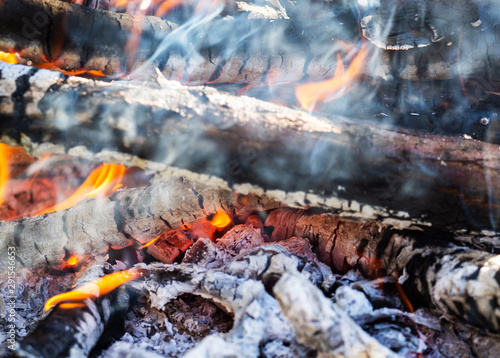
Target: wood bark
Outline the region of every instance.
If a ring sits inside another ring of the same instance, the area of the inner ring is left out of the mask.
[[[129,296],[125,291],[118,289],[104,296],[93,299],[86,299],[81,307],[66,309],[59,307],[54,308],[46,318],[42,320],[37,328],[17,344],[14,356],[26,358],[37,357],[45,358],[86,357],[98,341],[107,324],[115,317],[123,313],[128,307]],[[80,286],[104,276],[104,267],[100,265],[91,265],[75,285]]]
[[[143,244],[170,230],[179,228],[185,223],[193,222],[221,210],[233,213],[240,210],[267,209],[261,205],[277,206],[276,202],[260,202],[258,196],[247,196],[245,200],[250,206],[243,208],[231,190],[197,183],[181,177],[168,180],[162,185],[157,185],[141,188],[122,190],[107,198],[89,199],[65,211],[57,212],[35,217],[0,223],[0,245],[3,247],[16,246],[16,258],[22,267],[36,267],[46,265],[58,265],[68,252],[79,257],[102,254],[110,248],[118,249],[135,244]],[[7,252],[0,254],[0,263],[7,263]]]
[[[193,18],[200,24],[185,27],[151,16],[112,13],[63,2],[51,2],[44,0],[5,0],[0,15],[0,51],[18,51],[24,59],[43,63],[50,62],[65,70],[100,70],[109,75],[123,74],[141,67],[142,76],[150,76],[154,67],[158,67],[166,77],[195,84],[212,83],[243,83],[260,84],[319,79],[333,76],[337,56],[324,56],[334,45],[332,39],[346,41],[352,44],[360,43],[357,20],[347,8],[339,5],[332,14],[309,22],[295,18],[291,20],[250,20],[242,16],[233,19],[217,17],[209,21]],[[498,26],[485,30],[476,27],[460,41],[449,40],[449,46],[439,43],[406,51],[381,51],[373,45],[369,63],[363,66],[363,74],[373,78],[400,78],[404,80],[440,80],[459,76],[483,78],[485,67],[490,78],[498,78],[497,62],[500,56],[497,39]],[[139,38],[137,48],[131,46],[130,38]],[[239,36],[235,39],[231,34],[250,34],[246,37]],[[178,38],[185,38],[184,44],[179,42]]]
[[[271,240],[285,240],[294,236],[306,238],[310,240],[321,261],[331,266],[334,272],[344,273],[353,269],[359,270],[368,277],[383,277],[387,275],[399,278],[411,301],[421,305],[432,305],[447,317],[455,317],[467,323],[494,333],[500,333],[500,321],[498,315],[500,296],[500,256],[476,250],[460,247],[450,244],[449,240],[442,240],[436,233],[400,232],[379,224],[348,221],[330,214],[315,214],[306,211],[281,208],[272,212],[267,219],[265,225],[273,229]]]
[[[84,145],[93,151],[110,148],[184,168],[220,177],[228,181],[237,192],[243,193],[249,186],[239,185],[249,183],[267,190],[267,194],[289,204],[315,206],[329,210],[360,215],[400,225],[430,225],[455,232],[488,230],[496,231],[500,221],[500,171],[499,146],[460,138],[390,130],[340,117],[324,118],[250,98],[229,96],[212,88],[187,87],[159,78],[162,87],[149,87],[146,92],[143,85],[121,82],[111,84],[64,76],[53,72],[16,65],[1,64],[0,94],[1,133],[20,139],[20,132],[29,135],[34,142],[49,141],[69,146]]]
[[[108,75],[121,75],[139,69],[135,76],[147,78],[153,74],[156,66],[168,78],[186,81],[193,84],[214,83],[266,83],[269,75],[275,83],[299,80],[303,78],[320,79],[335,68],[335,55],[325,56],[319,45],[332,46],[332,38],[346,40],[346,27],[331,27],[332,19],[323,23],[296,29],[296,24],[284,20],[246,19],[223,17],[195,18],[185,24],[176,24],[157,17],[114,13],[84,7],[69,3],[40,0],[24,0],[18,1],[4,0],[0,17],[0,50],[19,52],[22,58],[39,63],[51,63],[64,70],[99,70]],[[235,33],[248,35],[233,39]],[[281,36],[287,41],[276,41],[276,36]],[[336,23],[348,20],[340,18],[332,21]],[[130,40],[138,37],[137,46]],[[21,24],[17,19],[24,19]]]

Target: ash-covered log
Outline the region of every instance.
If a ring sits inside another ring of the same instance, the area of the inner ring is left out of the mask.
[[[34,331],[18,343],[13,353],[13,357],[32,358],[37,357],[42,358],[87,357],[98,341],[107,325],[110,321],[123,314],[128,309],[129,301],[129,295],[123,290],[118,289],[104,296],[86,299],[69,307],[62,305],[56,307],[42,320]],[[76,283],[77,286],[82,286],[103,276],[105,266],[98,264],[91,264]]]
[[[328,214],[315,214],[311,211],[280,208],[271,212],[264,224],[272,230],[271,240],[276,241],[285,240],[295,236],[309,239],[320,260],[330,266],[334,272],[345,273],[353,269],[359,270],[368,277],[383,277],[387,275],[397,277],[407,292],[411,301],[419,305],[432,305],[448,318],[455,317],[467,323],[494,333],[500,333],[500,320],[498,316],[500,297],[500,256],[451,244],[449,238],[445,240],[434,233],[400,231],[375,223],[354,222]]]
[[[263,210],[275,207],[278,203],[259,201],[259,197],[250,195],[245,197],[246,204],[242,206],[234,192],[225,187],[215,187],[178,177],[171,178],[161,185],[122,190],[107,198],[97,198],[86,200],[67,210],[35,217],[0,223],[0,245],[3,247],[16,246],[16,258],[22,267],[36,267],[44,265],[58,265],[68,252],[82,258],[86,254],[97,255],[107,252],[109,248],[118,249],[135,244],[143,244],[170,230],[180,228],[183,224],[193,222],[221,211],[235,214],[239,207],[242,212],[249,210]],[[7,252],[0,255],[0,263],[7,263]]]
[[[49,140],[67,146],[84,145],[95,151],[105,148],[112,148],[180,167],[219,176],[231,183],[248,183],[260,186],[265,190],[277,189],[289,193],[289,198],[298,203],[344,212],[360,212],[372,218],[380,217],[404,225],[419,223],[449,230],[496,231],[500,222],[500,171],[499,146],[458,137],[451,137],[391,130],[338,117],[324,118],[250,98],[231,96],[212,88],[184,87],[159,77],[160,87],[152,85],[144,89],[144,85],[122,82],[113,84],[77,78],[69,78],[57,73],[16,65],[0,64],[2,94],[0,100],[1,132],[19,139],[22,132],[28,135],[36,142]],[[234,187],[238,193],[246,189]]]
[[[232,262],[227,263],[218,270],[205,270],[196,265],[183,264],[174,266],[154,264],[146,266],[140,264],[139,269],[149,273],[145,282],[133,282],[128,285],[138,290],[149,292],[152,306],[160,310],[179,294],[187,292],[212,299],[234,315],[235,322],[231,331],[223,337],[212,335],[207,337],[186,355],[186,357],[219,357],[223,355],[231,355],[241,357],[269,356],[304,357],[318,349],[325,353],[335,354],[340,352],[354,354],[361,351],[372,357],[395,357],[396,355],[360,329],[345,312],[333,307],[314,284],[329,287],[327,271],[303,258],[292,255],[276,245],[244,251]],[[298,290],[295,284],[285,287],[280,278],[287,272],[295,272],[299,277],[301,287],[305,285],[307,289],[290,301],[289,292]],[[300,332],[294,327],[296,323],[285,318],[294,308],[303,312],[304,324],[311,329]],[[327,336],[333,333],[331,340],[332,345],[326,346],[319,334]],[[268,293],[274,288],[274,292],[280,303]],[[330,315],[323,315],[323,309],[335,312]],[[323,317],[317,321],[318,315]],[[310,326],[311,321],[317,322]]]

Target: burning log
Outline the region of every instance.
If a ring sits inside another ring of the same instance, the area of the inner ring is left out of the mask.
[[[87,356],[98,341],[107,324],[122,313],[128,308],[129,296],[124,290],[116,290],[102,297],[91,290],[87,299],[80,303],[70,303],[62,304],[53,309],[50,313],[31,334],[18,343],[15,352],[15,357],[64,357]],[[77,286],[85,285],[104,275],[104,266],[94,264],[87,269],[77,282]]]
[[[302,35],[291,21],[274,21],[255,19],[249,21],[211,16],[210,21],[200,19],[200,26],[182,26],[158,17],[115,13],[93,9],[62,1],[30,0],[15,1],[7,0],[2,2],[2,11],[0,15],[0,50],[19,53],[22,58],[37,63],[50,64],[67,71],[84,69],[101,71],[108,75],[120,75],[138,69],[141,77],[154,75],[154,68],[158,67],[167,78],[183,80],[193,84],[214,83],[265,83],[273,74],[280,73],[271,81],[278,82],[294,81],[306,77],[312,79],[322,79],[333,67],[331,62],[336,57],[326,56],[314,47],[307,48],[311,40],[332,44],[332,38],[344,39],[346,30],[340,31],[329,22],[304,29],[308,32]],[[228,34],[236,33],[250,34],[249,38],[241,43],[233,41],[228,42]],[[282,34],[290,40],[287,44],[270,40],[277,34]],[[170,33],[177,39],[186,37],[186,44],[174,41],[165,40]],[[22,25],[18,19],[24,19]]]
[[[24,59],[44,64],[49,63],[64,70],[97,70],[109,75],[117,75],[129,72],[142,66],[143,76],[150,76],[154,67],[158,67],[167,78],[186,81],[193,84],[214,83],[250,83],[254,84],[277,83],[306,79],[311,80],[331,77],[336,61],[334,56],[323,54],[324,46],[343,48],[335,40],[356,44],[360,42],[357,20],[346,6],[337,1],[330,15],[309,20],[313,25],[296,16],[291,20],[267,20],[247,19],[245,14],[235,18],[211,16],[210,20],[194,17],[191,22],[176,24],[154,16],[112,13],[61,1],[51,2],[44,0],[4,0],[0,17],[0,51],[17,51]],[[380,37],[387,32],[379,17],[389,23],[397,22],[389,16],[368,13],[361,21],[364,36],[373,42],[371,64],[363,67],[363,74],[376,79],[392,77],[408,80],[440,80],[454,78],[458,75],[481,78],[486,67],[494,78],[500,54],[495,50],[498,46],[496,36],[483,31],[487,27],[493,28],[492,34],[499,30],[494,29],[498,21],[487,18],[464,21],[467,30],[460,41],[443,35],[456,32],[449,23],[459,17],[449,14],[443,22],[443,11],[437,12],[430,14],[418,14],[420,23],[423,16],[430,27],[419,31],[411,31],[395,39]],[[250,34],[244,41],[235,40],[227,35],[235,33]],[[465,13],[472,7],[469,3],[465,9],[454,9]],[[294,15],[300,14],[302,5],[298,4]],[[407,51],[379,51],[375,46],[386,49]],[[178,38],[186,38],[185,43],[179,43]],[[475,5],[473,15],[479,11]],[[337,25],[332,27],[332,17]],[[283,37],[276,41],[276,34]]]
[[[500,256],[480,251],[455,246],[437,237],[415,232],[399,232],[375,223],[363,223],[350,221],[328,214],[314,214],[310,212],[285,208],[272,211],[264,224],[273,229],[271,240],[277,241],[296,236],[310,239],[321,261],[331,266],[334,271],[344,273],[352,269],[358,269],[368,277],[382,277],[387,275],[398,277],[413,302],[431,304],[448,318],[454,317],[475,326],[500,334],[500,320],[498,316],[500,292],[500,284],[498,280],[500,269]],[[289,216],[294,216],[294,220],[289,220]]]
[[[456,232],[463,229],[475,232],[482,230],[497,231],[500,215],[499,202],[500,190],[498,146],[460,138],[388,130],[368,124],[361,124],[339,117],[323,118],[246,97],[234,97],[211,88],[185,87],[159,78],[162,88],[151,86],[144,92],[144,87],[129,83],[106,83],[66,77],[56,73],[15,65],[1,64],[0,88],[4,90],[0,112],[3,117],[1,131],[18,139],[21,132],[28,134],[36,143],[49,138],[54,143],[63,142],[68,146],[85,145],[91,150],[111,147],[148,158],[160,158],[172,165],[218,176],[232,183],[250,183],[266,189],[279,189],[289,193],[277,194],[282,202],[286,197],[289,204],[309,205],[374,218],[381,217],[401,226],[418,225],[431,225]],[[245,187],[234,187],[239,192],[244,192]]]
[[[307,351],[318,348],[314,342],[317,333],[310,330],[302,332],[293,327],[285,317],[293,305],[303,312],[307,321],[316,319],[315,313],[321,314],[321,309],[329,306],[321,291],[308,281],[328,286],[326,273],[316,264],[288,253],[277,245],[242,252],[236,259],[216,271],[212,270],[207,271],[198,267],[183,264],[174,266],[162,265],[140,266],[140,270],[149,271],[149,278],[144,282],[134,282],[129,285],[135,288],[149,291],[152,306],[161,309],[171,300],[180,294],[186,292],[207,297],[217,302],[234,315],[235,322],[232,329],[224,339],[213,335],[206,338],[195,348],[188,353],[185,357],[219,357],[223,353],[244,357],[252,357],[262,354],[266,356],[275,356],[279,352],[286,356],[304,356]],[[335,343],[327,347],[326,351],[335,352],[362,351],[375,356],[381,355],[390,357],[395,355],[361,330],[345,313],[330,307],[336,313],[321,318],[313,327],[326,335],[333,332],[324,328],[339,325],[343,330],[342,335],[334,334]],[[287,288],[280,278],[286,272],[294,272],[301,277],[301,288],[307,282],[307,290],[299,289],[305,294],[295,295],[293,302],[288,302],[290,290],[297,291],[297,286],[293,285]],[[272,289],[273,285],[275,294],[280,302],[281,308],[273,297],[267,293],[264,287]],[[294,336],[301,338],[307,338],[299,344]],[[350,339],[354,337],[361,338],[357,342]],[[311,300],[325,305],[311,304]]]
[[[16,246],[17,259],[23,267],[36,267],[42,265],[58,265],[68,252],[79,257],[89,254],[96,255],[104,253],[110,248],[119,249],[136,243],[143,244],[170,230],[179,228],[184,224],[204,218],[219,211],[226,211],[231,213],[241,207],[234,193],[226,188],[216,188],[182,178],[174,178],[162,185],[122,190],[108,198],[89,199],[65,211],[57,212],[35,217],[0,223],[0,243],[3,247]],[[250,206],[255,208],[261,205],[258,198],[249,196],[247,199]],[[7,263],[7,253],[2,253],[0,263]]]

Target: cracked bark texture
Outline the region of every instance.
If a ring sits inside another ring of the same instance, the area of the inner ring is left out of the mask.
[[[140,69],[148,77],[156,66],[169,78],[196,84],[211,83],[241,83],[264,84],[268,81],[276,83],[305,79],[312,80],[331,77],[335,68],[335,55],[324,56],[325,50],[337,45],[332,39],[355,44],[360,42],[357,20],[345,5],[339,3],[325,10],[333,15],[304,22],[301,16],[308,11],[295,9],[292,20],[250,20],[244,15],[223,18],[217,17],[208,20],[196,17],[178,25],[156,17],[126,14],[116,14],[63,2],[51,2],[44,0],[5,0],[0,18],[0,51],[17,51],[27,59],[43,63],[49,61],[66,70],[100,70],[110,75],[122,74],[148,64]],[[486,67],[491,78],[497,78],[499,57],[496,20],[483,15],[481,27],[464,24],[468,27],[460,42],[455,37],[447,38],[430,46],[403,51],[381,51],[373,46],[369,64],[364,67],[364,74],[373,78],[400,78],[404,80],[440,80],[454,78],[460,75],[470,77],[482,77]],[[448,18],[443,11],[426,19],[435,31],[451,32]],[[412,38],[415,32],[406,39],[413,45],[419,40]],[[138,38],[138,45],[135,49],[129,38]],[[362,23],[366,36],[368,25]],[[233,38],[234,33],[246,35]],[[460,49],[460,61],[456,56]],[[186,39],[181,44],[179,38]],[[385,32],[379,29],[373,32]],[[387,48],[374,41],[380,47]]]
[[[35,217],[0,223],[0,242],[2,247],[16,246],[16,258],[23,267],[51,266],[59,264],[67,251],[80,257],[88,254],[97,255],[105,252],[110,248],[118,249],[137,243],[143,244],[170,230],[181,227],[183,223],[195,221],[221,210],[231,212],[238,207],[234,193],[230,189],[216,188],[190,181],[181,177],[171,179],[162,185],[122,190],[107,198],[89,199],[65,211],[57,212]],[[5,251],[0,257],[0,262],[7,263],[7,254]]]
[[[455,246],[435,233],[400,231],[375,223],[354,222],[328,214],[320,214],[287,208],[280,208],[271,212],[265,224],[274,230],[270,238],[276,242],[293,236],[302,237],[310,240],[320,260],[331,267],[334,272],[345,273],[350,270],[358,270],[368,277],[394,276],[398,278],[411,302],[419,305],[432,306],[448,318],[455,319],[495,333],[500,333],[500,256],[476,250]]]
[[[36,142],[48,140],[68,146],[84,145],[93,151],[112,148],[179,167],[221,177],[238,191],[253,190],[242,184],[250,183],[266,190],[268,195],[296,206],[307,205],[377,219],[403,227],[423,225],[454,231],[496,231],[500,218],[500,171],[499,146],[460,138],[382,129],[366,123],[357,123],[342,117],[323,118],[250,98],[230,96],[211,88],[182,86],[159,77],[160,87],[152,85],[145,91],[144,85],[122,82],[112,84],[77,78],[69,78],[57,73],[16,65],[0,64],[0,115],[3,120],[0,127],[1,132],[19,140],[21,132],[27,134]]]

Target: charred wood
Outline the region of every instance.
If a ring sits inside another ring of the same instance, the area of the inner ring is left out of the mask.
[[[11,65],[1,65],[0,97],[1,132],[17,138],[24,132],[36,142],[49,140],[70,146],[85,145],[91,150],[111,148],[164,162],[179,167],[219,176],[231,184],[250,183],[259,186],[291,204],[317,206],[328,210],[356,213],[404,226],[425,224],[452,231],[496,231],[500,221],[499,146],[461,138],[393,131],[336,117],[327,119],[250,98],[229,96],[212,88],[184,87],[160,78],[163,88],[149,87],[146,95],[143,86],[123,82],[111,84],[67,77],[52,72]],[[233,186],[238,193],[247,190],[244,186]],[[276,188],[289,193],[269,191]]]
[[[244,83],[259,84],[295,81],[303,79],[315,80],[333,76],[336,60],[334,55],[324,55],[324,49],[335,47],[333,39],[355,44],[360,42],[356,17],[345,15],[347,7],[339,5],[330,17],[306,21],[295,18],[291,20],[266,20],[250,19],[240,16],[235,19],[216,17],[208,21],[200,19],[198,26],[183,26],[152,16],[112,13],[60,1],[54,2],[43,0],[5,0],[0,15],[0,51],[18,51],[24,59],[40,63],[51,63],[64,70],[99,70],[109,75],[120,75],[140,68],[139,76],[152,76],[154,67],[158,67],[167,78],[185,81],[192,84],[215,83]],[[408,50],[404,42],[390,45],[380,44],[383,40],[374,39],[370,32],[381,32],[372,25],[363,21],[364,35],[374,42],[370,63],[363,67],[365,76],[378,79],[399,78],[406,80],[440,80],[454,78],[459,74],[465,77],[484,77],[484,69],[487,68],[490,79],[498,80],[498,58],[497,24],[485,31],[484,26],[476,27],[466,24],[470,29],[460,42],[455,38],[440,38],[441,43],[430,36],[425,38],[427,47]],[[251,34],[244,40],[231,38],[232,33]],[[411,36],[416,32],[410,32],[406,41],[412,46],[419,41]],[[404,49],[407,51],[381,51],[376,46],[386,49]],[[435,13],[431,20],[441,25],[439,17]],[[136,48],[132,45],[134,38],[139,38]],[[184,43],[178,43],[177,38],[185,38]],[[332,16],[336,25],[332,27]],[[460,49],[460,59],[456,55]]]
[[[331,46],[333,38],[345,40],[347,30],[341,26],[338,30],[331,26],[331,19],[324,23],[297,29],[292,21],[280,20],[275,21],[255,19],[251,20],[214,17],[208,20],[199,18],[200,24],[193,26],[173,23],[158,17],[115,13],[93,9],[59,1],[33,0],[12,1],[5,0],[0,15],[0,51],[17,51],[22,58],[37,63],[50,63],[64,70],[99,70],[108,75],[120,75],[137,69],[136,77],[149,78],[154,74],[154,68],[158,67],[167,78],[185,81],[193,84],[214,83],[265,83],[269,75],[279,73],[273,82],[295,81],[303,78],[320,79],[335,68],[335,56],[324,54],[320,44]],[[251,34],[242,41],[230,37],[232,33]],[[289,41],[274,41],[278,34]],[[138,37],[138,45],[134,47],[133,40]],[[25,19],[22,23],[17,19]]]
[[[346,352],[350,350],[367,352],[371,355],[394,356],[389,350],[363,332],[345,313],[336,308],[334,314],[324,317],[310,330],[301,332],[291,325],[284,315],[295,306],[307,317],[300,317],[309,323],[323,313],[324,303],[330,310],[328,301],[314,285],[329,286],[330,275],[316,264],[290,254],[277,245],[243,251],[234,261],[229,262],[218,270],[204,270],[195,265],[141,265],[139,269],[147,271],[149,276],[145,283],[139,282],[129,283],[137,290],[147,290],[150,294],[152,305],[159,309],[181,293],[187,292],[212,299],[234,314],[235,323],[232,330],[224,337],[212,335],[206,338],[195,348],[188,353],[186,357],[215,357],[232,354],[243,357],[252,357],[259,354],[268,356],[302,357],[312,350],[319,349],[314,342],[319,331],[326,336],[333,332],[326,328],[342,324],[343,335],[336,330],[333,339],[335,344],[327,347],[327,353]],[[287,292],[297,291],[297,286],[277,288],[285,272],[295,272],[301,281],[301,286],[306,282],[312,282],[304,294],[296,295],[292,303],[288,304]],[[271,291],[273,287],[281,306],[266,290]],[[302,345],[297,342],[295,336],[301,340]],[[362,339],[356,341],[350,339],[354,337]]]
[[[122,190],[107,198],[89,199],[65,211],[0,223],[0,242],[3,247],[16,246],[16,258],[22,267],[35,267],[43,265],[58,265],[68,252],[80,257],[89,254],[96,255],[104,253],[110,248],[118,249],[138,243],[143,244],[170,230],[179,228],[184,224],[204,218],[219,211],[235,212],[239,206],[242,211],[247,210],[240,205],[234,193],[227,188],[213,187],[182,178],[172,178],[162,185]],[[260,206],[258,197],[246,196],[251,208]],[[4,252],[0,257],[0,262],[6,263],[8,253]],[[274,205],[270,201],[266,205]]]
[[[108,322],[128,308],[129,296],[125,291],[119,289],[105,296],[94,299],[86,299],[79,307],[65,308],[58,306],[52,310],[46,318],[42,320],[37,328],[29,335],[17,344],[14,356],[26,358],[37,357],[49,358],[76,357],[87,357],[98,341]],[[104,267],[100,265],[94,265],[89,267],[77,282],[78,287],[104,275]]]
[[[280,311],[277,303],[266,291],[262,283],[257,281],[240,279],[221,272],[207,271],[196,265],[178,265],[172,266],[156,264],[147,266],[140,266],[141,270],[149,271],[150,278],[143,282],[130,283],[132,287],[149,292],[152,306],[160,310],[171,300],[182,293],[191,293],[211,299],[234,315],[234,324],[232,329],[224,338],[213,335],[206,338],[195,348],[186,355],[186,357],[219,357],[223,355],[232,355],[240,357],[256,357],[261,351],[263,355],[281,352],[284,357],[305,356],[306,348],[295,342],[293,329]]]
[[[386,275],[398,277],[409,297],[417,304],[430,304],[449,318],[455,317],[467,323],[494,333],[500,333],[500,321],[498,316],[500,292],[500,256],[453,245],[448,241],[430,234],[415,232],[399,232],[381,224],[349,221],[339,217],[327,214],[314,214],[310,212],[284,208],[275,210],[267,218],[265,225],[273,228],[272,240],[278,241],[293,236],[308,238],[312,243],[321,261],[329,265],[336,272],[344,273],[352,269],[358,269],[368,277],[382,277]],[[295,220],[284,224],[292,214]]]

